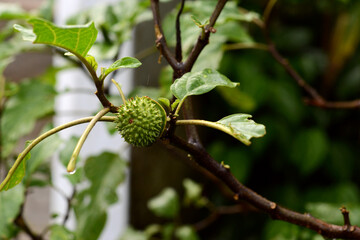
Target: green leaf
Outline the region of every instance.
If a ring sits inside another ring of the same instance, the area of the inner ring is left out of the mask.
[[[76,236],[80,239],[97,240],[102,231],[106,221],[107,213],[106,213],[108,206],[118,201],[116,190],[120,183],[124,181],[125,177],[126,163],[116,154],[108,152],[105,152],[99,155],[91,157],[86,160],[84,167],[84,173],[90,183],[90,186],[77,194],[74,208],[77,219],[77,223]]]
[[[113,46],[115,51],[111,51],[113,55],[112,56],[106,53],[108,59],[113,59],[116,55],[118,51],[116,49],[125,41],[132,37],[132,31],[134,26],[143,21],[150,20],[152,16],[149,8],[150,2],[142,0],[133,0],[129,1],[116,1],[112,4],[97,4],[92,7],[84,10],[67,20],[68,24],[84,24],[90,19],[94,21],[97,29],[101,29],[102,33],[106,38],[101,39],[100,45],[105,44],[109,46]],[[95,55],[99,60],[105,52],[98,49],[97,51],[102,55]]]
[[[102,78],[103,79],[110,73],[118,69],[123,68],[136,68],[140,66],[141,64],[141,63],[138,59],[131,57],[124,57],[114,62],[110,67],[106,69]]]
[[[23,40],[28,41],[34,42],[36,40],[36,36],[33,31],[32,29],[29,29],[17,24],[13,24],[15,25],[13,26],[15,30],[19,31],[22,35]]]
[[[50,228],[50,240],[73,240],[75,239],[74,234],[65,227],[60,225],[52,225]]]
[[[93,208],[88,208],[88,210],[82,214],[80,218],[77,218],[76,234],[76,239],[97,240],[98,240],[101,233],[105,225],[107,217],[107,213],[104,209],[96,208],[99,206],[93,206]]]
[[[114,203],[117,201],[116,192],[117,186],[125,180],[125,175],[126,165],[125,161],[116,154],[108,152],[105,152],[100,155],[93,157],[87,158],[84,168],[84,173],[87,178],[91,182],[91,186],[88,193],[93,197],[95,196],[98,198],[93,198],[94,203],[102,205],[106,204],[109,205]]]
[[[203,25],[199,19],[198,19],[193,15],[191,15],[191,18],[196,25],[201,28],[202,26],[203,28]]]
[[[143,232],[142,231],[138,231],[132,228],[127,228],[125,232],[120,239],[121,240],[146,240],[148,239],[147,235]]]
[[[300,229],[298,226],[285,222],[279,221],[274,221],[272,220],[267,223],[264,231],[263,232],[263,239],[272,240],[297,240],[299,239],[299,235]]]
[[[189,205],[189,204],[193,203],[198,204],[198,203],[202,203],[205,201],[200,201],[202,197],[202,191],[203,189],[201,185],[195,182],[190,179],[184,179],[183,184],[185,190],[185,194],[184,198],[185,204]]]
[[[9,180],[4,186],[2,190],[0,191],[4,190],[6,191],[14,187],[20,183],[22,183],[21,182],[25,175],[25,169],[26,161],[30,159],[31,155],[29,152],[21,162],[17,168],[16,168],[14,173]],[[10,174],[10,173],[11,172],[7,173]]]
[[[71,26],[59,27],[48,21],[43,19],[32,19],[27,22],[33,25],[33,34],[35,34],[36,38],[31,34],[31,30],[16,25],[15,28],[20,31],[23,35],[24,40],[32,41],[33,43],[37,43],[46,44],[58,47],[65,49],[70,52],[77,56],[86,57],[88,52],[94,43],[96,39],[98,33],[93,22],[85,25],[77,25]]]
[[[167,109],[170,109],[170,100],[166,98],[160,97],[162,98],[158,98],[158,102],[165,106]]]
[[[36,120],[54,112],[54,98],[56,94],[53,86],[37,80],[30,80],[28,81],[23,81],[19,86],[19,91],[12,97],[8,100],[3,112],[1,124],[2,134],[1,133],[2,143],[2,153],[3,157],[9,156],[13,150],[18,140],[23,136],[31,132],[34,128]]]
[[[179,226],[175,231],[175,236],[180,240],[198,240],[200,239],[196,233],[196,231],[190,226]]]
[[[358,203],[338,204],[329,203],[323,202],[316,202],[312,203],[307,203],[305,207],[307,212],[308,212],[313,216],[317,218],[319,218],[327,222],[340,225],[343,224],[344,219],[343,216],[339,210],[340,206],[345,206],[350,213],[350,216],[352,225],[358,225],[360,222],[360,206]]]
[[[14,224],[13,222],[17,216],[24,201],[24,188],[21,184],[19,186],[11,191],[4,192],[0,192],[0,210],[1,214],[0,225],[0,239],[12,239],[14,232]]]
[[[230,81],[227,77],[221,74],[215,70],[209,69],[204,69],[203,71],[197,72],[192,72],[184,74],[181,78],[177,79],[170,87],[171,92],[179,99],[182,100],[188,96],[195,95],[200,95],[208,92],[218,86],[224,86],[232,88],[236,87],[240,83],[235,83]]]
[[[38,11],[38,16],[45,19],[50,20],[54,18],[54,11],[52,11],[56,8],[54,8],[55,4],[55,0],[45,0],[41,5]]]
[[[94,70],[96,71],[98,67],[98,65],[97,61],[96,61],[94,56],[90,55],[87,55],[85,58],[89,63]]]
[[[250,145],[251,144],[250,140],[252,137],[256,137],[256,138],[264,136],[266,132],[265,130],[265,126],[261,124],[259,124],[250,119],[252,116],[248,114],[235,114],[225,117],[218,121],[216,123],[220,124],[228,130],[230,135],[231,135],[246,145]]]
[[[171,105],[171,110],[177,109],[176,108],[180,102],[179,98],[178,100],[177,98]]]
[[[24,19],[29,18],[30,15],[23,9],[17,4],[9,3],[0,3],[0,19],[4,20],[19,19]]]
[[[243,91],[241,91],[239,87],[228,89],[230,88],[222,87],[217,88],[217,89],[220,94],[229,105],[233,107],[237,110],[243,112],[249,112],[253,111],[256,107],[256,103],[252,97]]]
[[[149,200],[148,204],[148,208],[157,216],[167,218],[173,218],[178,214],[179,210],[179,198],[175,190],[171,188],[165,188],[160,194],[156,196]]]
[[[31,151],[31,161],[27,161],[26,168],[26,175],[24,179],[25,185],[26,186],[28,185],[27,181],[31,180],[31,175],[35,173],[38,168],[50,157],[54,154],[54,153],[60,146],[62,142],[62,141],[58,135],[53,135],[40,143],[34,148]],[[48,127],[45,127],[43,132],[50,130],[50,126],[46,126]]]
[[[162,229],[162,233],[161,234],[162,238],[160,239],[165,240],[172,240],[173,238],[175,228],[174,223],[168,223],[164,225],[163,225]]]
[[[69,180],[71,184],[75,186],[77,184],[78,184],[83,181],[84,172],[82,167],[77,167],[75,172],[72,172],[72,174],[67,174],[66,172],[65,177]]]

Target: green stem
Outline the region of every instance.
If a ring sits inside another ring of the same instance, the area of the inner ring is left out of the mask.
[[[60,131],[73,126],[80,124],[86,123],[91,121],[94,117],[86,117],[76,120],[72,121],[54,128],[44,133],[31,142],[31,144],[26,147],[23,152],[21,152],[12,167],[9,171],[6,177],[0,185],[0,191],[2,191],[13,175],[17,168],[28,153],[39,143],[44,140],[48,137]],[[115,117],[107,116],[99,118],[99,121],[113,122],[117,118]]]
[[[195,125],[204,126],[219,130],[232,136],[233,136],[233,134],[230,129],[226,127],[221,124],[214,122],[207,121],[205,120],[192,119],[188,120],[178,120],[176,121],[176,125]]]
[[[182,105],[183,105],[184,101],[185,101],[186,97],[182,99],[179,103],[174,114],[176,116],[178,116],[180,110]]]
[[[74,150],[70,160],[67,167],[67,171],[71,173],[72,172],[75,170],[76,164],[76,160],[82,147],[90,132],[95,125],[99,120],[102,117],[111,110],[109,109],[111,108],[104,108],[95,115],[92,119],[89,124],[86,128],[79,140]]]
[[[266,25],[268,24],[268,20],[271,12],[272,11],[275,4],[276,4],[277,0],[269,0],[263,14],[263,20]]]
[[[121,96],[123,103],[124,104],[126,103],[126,99],[124,94],[122,90],[120,85],[113,79],[110,80],[115,84],[115,85],[119,92],[119,93]]]

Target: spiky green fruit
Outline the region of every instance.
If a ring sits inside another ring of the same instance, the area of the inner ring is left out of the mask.
[[[166,112],[162,106],[154,100],[150,98],[145,96],[146,97],[137,97],[130,99],[123,104],[119,107],[117,117],[116,124],[116,128],[125,140],[127,142],[135,146],[141,147],[148,146],[152,144],[160,137],[164,130],[166,125]]]

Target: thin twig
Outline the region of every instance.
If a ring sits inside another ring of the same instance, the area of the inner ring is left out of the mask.
[[[251,209],[251,207],[247,206],[244,204],[236,204],[238,205],[216,207],[209,216],[202,220],[194,224],[193,223],[194,230],[195,228],[198,232],[207,228],[220,218],[221,216],[226,215],[231,215],[236,214],[243,213],[255,210],[256,209]]]
[[[24,205],[23,203],[20,208],[19,214],[18,215],[14,221],[15,224],[31,238],[31,240],[41,240],[43,239],[41,235],[37,234],[32,231],[23,217]]]
[[[218,18],[224,7],[227,2],[227,0],[218,0],[218,2],[210,18],[209,23],[209,24],[205,26],[205,32],[200,34],[197,41],[187,59],[184,64],[184,71],[186,72],[190,72],[195,62],[205,46],[209,43],[209,41],[210,33],[214,31],[213,28]]]
[[[72,201],[74,198],[76,194],[76,189],[74,186],[72,193],[70,197],[66,197],[67,204],[67,208],[66,213],[63,220],[62,225],[63,226],[65,226],[66,223],[69,218],[71,209],[71,205]]]
[[[269,17],[277,1],[278,0],[269,0],[265,8],[263,15],[263,20],[265,25],[267,25]]]
[[[165,38],[163,32],[161,24],[161,21],[159,7],[159,0],[151,0],[151,8],[153,15],[154,23],[154,27],[156,38],[156,46],[159,50],[161,55],[164,56],[167,61],[174,70],[178,68],[179,66],[178,62],[172,54],[169,49]]]
[[[223,50],[232,50],[247,49],[267,50],[266,51],[268,50],[268,45],[261,43],[247,42],[243,42],[245,43],[238,43],[228,44],[223,46]]]
[[[180,21],[180,17],[184,8],[185,0],[181,0],[181,3],[180,8],[177,15],[176,20],[176,44],[175,57],[178,62],[181,62],[182,60],[182,47],[181,36]]]
[[[344,226],[349,227],[351,226],[349,215],[349,212],[344,206],[340,208],[340,210],[343,216],[344,220]]]

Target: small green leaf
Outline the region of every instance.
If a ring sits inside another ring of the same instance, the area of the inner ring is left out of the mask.
[[[158,98],[158,101],[162,104],[168,108],[166,109],[170,109],[170,100],[166,98],[160,97],[162,98]]]
[[[13,24],[15,25],[13,26],[15,30],[19,31],[22,35],[23,40],[28,41],[34,42],[36,38],[36,36],[33,31],[32,29],[29,29],[17,24]]]
[[[95,71],[97,70],[98,66],[98,64],[94,56],[87,54],[85,58],[85,59]],[[70,52],[67,52],[63,55],[68,56],[75,56],[74,54]]]
[[[236,87],[240,83],[235,83],[230,81],[227,77],[221,74],[215,70],[209,69],[204,69],[203,71],[186,73],[182,77],[178,79],[171,85],[170,90],[178,99],[182,100],[188,96],[195,95],[200,95],[208,92],[218,86],[224,86],[232,88]]]
[[[77,56],[85,58],[88,52],[94,43],[96,39],[98,33],[93,22],[85,25],[77,25],[71,26],[59,27],[48,21],[43,19],[30,19],[28,22],[33,25],[33,33],[36,37],[35,39],[30,30],[18,25],[13,26],[22,33],[24,40],[32,41],[33,43],[37,43],[46,44],[58,47],[65,49],[70,52]]]
[[[103,79],[110,73],[118,69],[123,68],[135,68],[139,67],[142,63],[137,59],[132,57],[125,57],[116,61],[108,68],[104,71],[102,79]]]
[[[180,102],[179,98],[178,100],[177,98],[171,105],[171,110],[177,109],[176,108]]]
[[[265,130],[265,126],[261,124],[256,123],[252,120],[249,120],[252,116],[248,114],[234,114],[229,116],[225,117],[218,121],[216,123],[220,124],[228,129],[231,135],[246,145],[250,145],[251,144],[250,139],[253,137],[260,137],[264,136],[266,132]]]
[[[96,71],[98,67],[98,65],[97,61],[96,61],[94,56],[90,55],[87,55],[85,58],[89,63],[94,70]]]
[[[75,239],[74,234],[65,227],[60,225],[54,225],[50,227],[50,240],[68,240]]]
[[[7,191],[7,190],[12,188],[21,183],[21,182],[25,175],[25,169],[26,161],[30,159],[31,155],[32,154],[28,153],[16,169],[14,173],[9,180],[4,186],[2,190],[0,191],[4,190]],[[10,174],[10,173],[11,172],[7,173]]]
[[[75,185],[81,183],[79,182],[83,181],[84,172],[82,167],[77,167],[75,172],[71,174],[66,173],[65,176],[70,182],[71,184],[75,186]]]
[[[198,19],[193,15],[191,15],[191,18],[196,25],[201,28],[203,27],[203,25],[199,19]]]
[[[190,179],[184,179],[183,184],[185,190],[185,194],[184,198],[186,203],[188,204],[193,203],[197,203],[197,201],[201,199],[202,187],[201,185],[195,182]]]
[[[175,231],[175,236],[180,240],[198,240],[200,239],[193,228],[190,226],[179,226]]]
[[[179,210],[179,198],[175,190],[171,188],[165,188],[160,194],[149,200],[148,204],[148,208],[157,216],[167,218],[173,218],[178,214]]]

